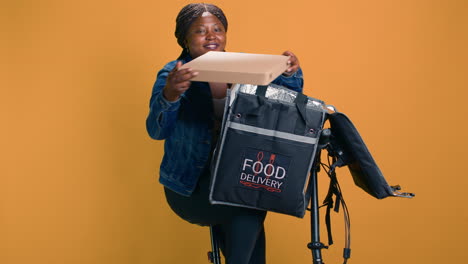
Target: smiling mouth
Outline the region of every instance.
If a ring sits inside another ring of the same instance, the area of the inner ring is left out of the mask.
[[[218,44],[212,43],[214,44],[208,44],[203,46],[207,49],[214,50],[218,48],[219,46],[219,44]]]

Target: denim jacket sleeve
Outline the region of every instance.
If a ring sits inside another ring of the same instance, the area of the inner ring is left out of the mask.
[[[164,68],[158,72],[156,81],[153,87],[149,108],[149,114],[146,121],[146,126],[149,136],[154,139],[164,139],[168,137],[173,129],[177,119],[177,116],[180,105],[180,97],[177,101],[171,102],[165,99],[162,91],[166,84],[167,77],[170,71],[174,68],[177,61],[172,61],[164,66]]]
[[[272,83],[283,86],[298,92],[302,92],[304,83],[302,71],[300,67],[293,75],[289,76],[287,76],[281,75],[274,80],[273,79]]]

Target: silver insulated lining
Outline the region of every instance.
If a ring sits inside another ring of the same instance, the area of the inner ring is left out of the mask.
[[[298,92],[294,91],[278,85],[273,84],[269,84],[267,88],[265,97],[271,99],[275,99],[281,101],[290,103],[294,103]],[[319,111],[326,111],[326,107],[323,103],[325,102],[309,97],[306,106],[309,108],[313,108]],[[248,94],[256,94],[257,85],[245,84],[240,84],[238,88],[240,92]]]

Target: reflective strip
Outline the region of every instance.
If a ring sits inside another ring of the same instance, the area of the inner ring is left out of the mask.
[[[316,144],[317,142],[317,138],[314,138],[303,136],[293,134],[274,130],[265,129],[253,126],[228,121],[227,126],[234,129],[253,133],[285,139],[300,142],[312,144]]]

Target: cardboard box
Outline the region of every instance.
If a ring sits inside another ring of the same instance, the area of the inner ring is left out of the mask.
[[[183,65],[180,69],[191,68],[200,74],[191,80],[198,81],[247,84],[260,85],[268,85],[288,68],[288,64],[289,56],[275,55],[256,54],[229,52],[222,52],[210,51]]]

